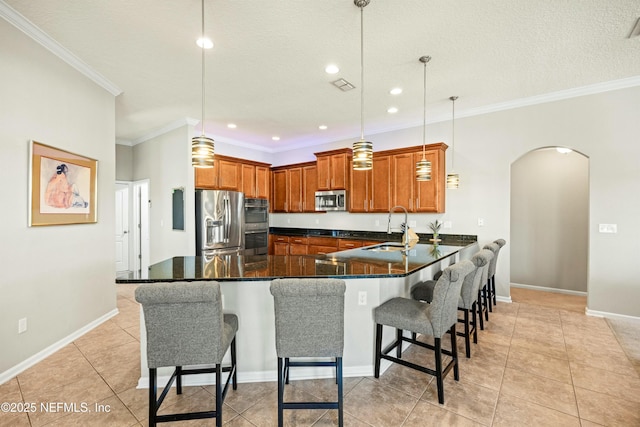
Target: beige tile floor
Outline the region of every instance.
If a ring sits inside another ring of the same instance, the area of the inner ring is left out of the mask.
[[[379,378],[345,378],[345,424],[351,426],[598,426],[640,426],[640,325],[632,321],[617,323],[584,315],[585,298],[518,289],[512,291],[513,304],[498,303],[484,331],[479,331],[479,343],[473,347],[471,359],[461,359],[461,379],[457,383],[449,376],[445,382],[445,405],[438,404],[435,382],[427,375],[394,364]],[[135,388],[139,374],[138,307],[133,298],[134,285],[117,285],[120,314],[0,387],[0,402],[88,403],[90,412],[44,411],[25,413],[0,413],[0,426],[146,426],[147,392]],[[224,423],[230,427],[277,425],[275,383],[239,384],[237,391],[230,390],[224,405]],[[165,404],[168,411],[206,409],[212,402],[212,390],[208,387],[189,387],[182,396],[169,395]],[[295,381],[286,391],[293,399],[322,399],[336,392],[332,380]],[[336,411],[302,410],[286,412],[286,424],[292,426],[337,425]],[[432,355],[411,347],[403,357],[416,361]],[[213,420],[195,420],[170,425],[213,425]]]

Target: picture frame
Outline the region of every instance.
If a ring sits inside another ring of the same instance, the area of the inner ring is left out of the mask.
[[[35,141],[31,139],[29,153],[29,226],[44,226],[93,223],[97,223],[97,160],[80,155]]]

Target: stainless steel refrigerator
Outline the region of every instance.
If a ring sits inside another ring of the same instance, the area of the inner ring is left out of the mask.
[[[244,249],[244,194],[240,192],[219,190],[196,190],[196,204],[195,208],[196,216],[196,255],[203,256],[210,256],[226,254],[241,253]]]

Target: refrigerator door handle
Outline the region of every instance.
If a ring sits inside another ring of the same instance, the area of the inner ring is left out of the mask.
[[[225,211],[224,218],[224,242],[227,243],[229,242],[230,222],[231,214],[230,210],[230,206],[228,196],[225,196],[223,200],[224,200],[224,213]]]

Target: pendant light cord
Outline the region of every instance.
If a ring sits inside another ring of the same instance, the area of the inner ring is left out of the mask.
[[[458,96],[451,96],[450,99],[452,102],[452,150],[451,154],[452,162],[452,173],[455,169],[455,163],[454,159],[455,155],[455,102],[458,98]]]
[[[364,6],[360,6],[361,14],[361,42],[360,46],[361,54],[361,87],[361,141],[364,141],[364,21],[363,16]]]
[[[423,89],[424,87],[423,94],[423,149],[423,154],[422,158],[425,159],[426,151],[425,153],[426,147],[426,97],[427,89],[426,91],[427,85],[427,73],[426,69],[427,65],[427,61],[424,61],[424,82]]]
[[[202,0],[202,14],[201,12],[202,20],[202,45],[201,47],[202,53],[201,55],[202,59],[202,113],[201,118],[202,116],[201,127],[201,134],[204,138],[205,134],[204,124],[205,118],[205,49],[204,45],[205,31],[204,4],[204,0]]]

